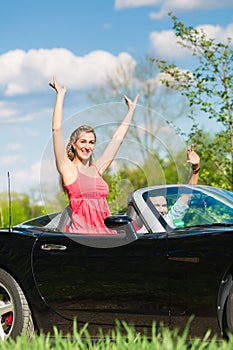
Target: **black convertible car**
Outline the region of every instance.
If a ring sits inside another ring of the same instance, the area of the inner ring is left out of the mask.
[[[105,221],[106,226],[116,231],[114,235],[81,235],[63,233],[63,227],[70,219],[68,208],[62,213],[46,215],[0,231],[0,313],[1,319],[0,338],[15,337],[25,331],[29,335],[35,331],[51,332],[54,326],[65,332],[71,332],[74,318],[79,328],[88,322],[90,335],[95,337],[100,327],[104,332],[116,326],[116,319],[134,325],[137,330],[149,333],[153,321],[160,327],[183,328],[192,314],[195,316],[191,324],[190,333],[201,337],[209,329],[222,336],[228,331],[233,332],[233,194],[225,190],[207,186],[169,185],[144,188],[134,191],[129,197],[127,213],[109,217]],[[182,214],[175,218],[173,224],[167,222],[155,208],[153,198],[165,196],[168,210],[172,211],[178,200],[185,196],[189,196],[189,205]]]

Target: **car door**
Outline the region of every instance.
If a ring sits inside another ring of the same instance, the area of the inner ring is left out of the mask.
[[[170,318],[168,307],[168,276],[167,243],[166,236],[157,234],[148,234],[129,244],[113,248],[96,248],[77,242],[73,234],[57,234],[42,234],[34,246],[32,260],[34,275],[39,291],[47,304],[53,309],[64,317],[71,319],[76,318],[80,324],[84,323],[104,325],[115,325],[116,318],[138,326],[150,327],[153,320],[168,326]],[[85,236],[82,241],[85,243]]]
[[[203,229],[179,230],[168,237],[168,255],[170,275],[169,287],[170,295],[171,322],[177,326],[183,317],[182,323],[185,324],[192,314],[195,316],[192,325],[193,330],[198,334],[204,334],[209,327],[217,333],[219,332],[219,328],[217,319],[218,295],[221,283],[227,270],[232,263],[232,255],[233,243],[232,234],[226,232],[225,234],[218,229],[202,228]]]

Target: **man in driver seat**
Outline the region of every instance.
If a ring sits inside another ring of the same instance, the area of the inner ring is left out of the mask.
[[[165,220],[169,226],[173,228],[178,227],[186,212],[189,206],[188,205],[192,195],[190,194],[182,194],[176,202],[168,212],[168,210],[166,197],[160,196],[150,197],[151,202],[159,213]],[[188,185],[196,185],[198,182],[198,176],[200,168],[200,158],[198,154],[194,150],[194,145],[193,145],[187,149],[187,161],[192,165],[192,171],[188,181]]]

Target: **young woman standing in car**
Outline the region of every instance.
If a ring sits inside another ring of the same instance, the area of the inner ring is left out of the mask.
[[[56,90],[56,100],[53,115],[52,124],[54,151],[57,169],[61,177],[63,186],[67,193],[72,211],[72,221],[69,227],[65,227],[64,231],[85,234],[93,233],[98,234],[105,233],[114,234],[115,232],[107,228],[104,223],[104,219],[111,214],[108,205],[106,198],[108,194],[108,184],[103,180],[102,176],[113,160],[129,129],[135,110],[139,96],[137,94],[133,102],[126,96],[124,96],[128,111],[120,124],[115,131],[109,143],[100,157],[94,161],[92,158],[96,143],[96,134],[92,127],[85,125],[78,127],[71,135],[67,146],[66,147],[62,130],[62,120],[64,100],[66,92],[66,86],[60,86],[55,78],[50,81],[50,86]]]

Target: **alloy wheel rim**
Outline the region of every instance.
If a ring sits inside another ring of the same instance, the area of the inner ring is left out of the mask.
[[[11,331],[13,327],[14,319],[14,303],[13,305],[11,294],[7,288],[1,282],[0,285],[0,317],[1,321],[0,328],[0,339],[4,340],[10,336]]]

